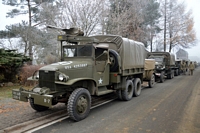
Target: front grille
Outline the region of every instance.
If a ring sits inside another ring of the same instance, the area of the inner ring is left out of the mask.
[[[40,70],[39,73],[39,86],[41,87],[45,87],[50,88],[53,92],[55,89],[55,85],[54,80],[55,82],[55,71],[46,71]]]

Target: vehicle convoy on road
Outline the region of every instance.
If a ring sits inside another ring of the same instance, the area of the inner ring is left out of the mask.
[[[145,59],[145,70],[143,74],[143,81],[148,81],[148,85],[150,88],[154,88],[152,87],[154,86],[156,81],[155,76],[155,60],[153,59]]]
[[[141,92],[141,85],[143,81],[144,65],[147,53],[143,44],[120,36],[112,35],[83,36],[83,32],[74,28],[70,29],[60,29],[66,33],[63,35],[58,35],[57,39],[60,43],[61,47],[61,61],[59,62],[48,65],[41,68],[33,74],[34,75],[28,79],[38,81],[38,85],[29,91],[22,88],[13,90],[13,98],[25,102],[30,102],[31,107],[37,111],[42,111],[46,110],[59,102],[67,103],[67,111],[70,118],[76,121],[79,121],[87,117],[89,113],[91,105],[91,96],[98,96],[116,92],[119,99],[127,101],[132,99],[133,96],[139,96]],[[49,28],[55,29],[55,27],[49,26]]]
[[[147,56],[148,56],[148,59],[155,59],[156,63],[156,68],[155,68],[156,70],[155,71],[156,79],[159,79],[161,83],[164,82],[166,76],[168,79],[172,79],[173,77],[178,75],[178,68],[175,63],[175,58],[174,54],[173,54],[169,52],[149,52]]]

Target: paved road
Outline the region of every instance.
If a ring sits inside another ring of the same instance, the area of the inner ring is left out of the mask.
[[[89,116],[85,119],[79,122],[75,122],[69,119],[66,119],[37,131],[34,133],[54,133],[58,132],[63,133],[200,133],[200,73],[200,69],[196,69],[194,76],[184,75],[178,76],[171,80],[167,80],[163,83],[157,83],[154,88],[147,88],[143,89],[141,96],[135,97],[130,101],[127,102],[116,100],[104,105],[91,110]]]

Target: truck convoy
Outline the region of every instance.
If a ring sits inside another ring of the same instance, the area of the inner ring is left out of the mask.
[[[26,90],[22,88],[18,89],[13,89],[12,93],[14,99],[26,102],[29,102],[32,108],[37,111],[42,111],[46,110],[59,102],[66,103],[67,107],[67,111],[70,118],[76,121],[79,121],[87,117],[89,113],[91,105],[91,96],[98,96],[116,92],[119,99],[127,101],[132,99],[133,96],[139,96],[141,93],[141,86],[143,79],[145,59],[147,55],[146,49],[142,43],[131,40],[115,35],[108,35],[84,36],[82,31],[73,28],[69,29],[60,29],[66,33],[63,35],[58,35],[57,39],[60,43],[61,47],[61,61],[59,62],[48,65],[41,68],[33,74],[34,75],[28,79],[38,81],[38,85],[30,90]],[[167,54],[160,57],[166,58]],[[56,27],[49,26],[49,28],[54,28]],[[153,58],[152,54],[149,58]]]
[[[175,58],[174,54],[173,54],[169,52],[149,52],[148,54],[148,58],[151,59],[155,59],[156,63],[155,71],[156,79],[159,79],[162,84],[165,80],[165,77],[169,78],[167,79],[171,79],[175,76],[173,75],[177,76],[179,72],[179,68],[180,67],[176,66],[175,62]]]

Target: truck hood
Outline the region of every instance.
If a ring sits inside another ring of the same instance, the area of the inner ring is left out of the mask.
[[[91,62],[87,61],[82,61],[78,60],[80,61],[67,61],[59,62],[48,65],[41,68],[39,69],[41,70],[56,71],[63,70],[63,69],[67,70],[74,69],[78,69],[90,66],[91,64]]]

